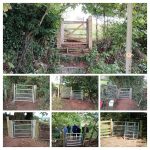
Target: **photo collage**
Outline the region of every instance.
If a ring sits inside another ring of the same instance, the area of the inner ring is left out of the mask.
[[[105,147],[137,147],[148,148],[148,112],[147,93],[149,78],[148,80],[147,61],[147,16],[148,2],[124,3],[120,2],[114,3],[88,3],[88,0],[83,3],[70,3],[40,2],[36,1],[30,2],[6,2],[3,0],[2,7],[3,5],[3,71],[2,75],[3,81],[3,97],[1,114],[3,125],[1,125],[2,134],[2,149],[6,149],[9,147],[46,147],[51,149],[60,147],[64,149],[68,148],[79,147],[95,148],[95,150],[102,149]]]

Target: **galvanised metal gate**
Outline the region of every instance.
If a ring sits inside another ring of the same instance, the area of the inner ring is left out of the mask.
[[[125,128],[124,135],[124,139],[128,138],[129,139],[137,139],[139,135],[139,122],[125,122]]]
[[[15,102],[16,101],[26,101],[33,102],[34,104],[36,97],[36,85],[26,85],[18,84],[14,84],[14,97],[13,101]]]
[[[17,137],[15,138],[20,137],[28,138],[33,136],[33,124],[32,120],[14,120],[13,123],[13,137]]]
[[[71,93],[71,99],[74,99],[83,100],[83,90],[72,90]]]
[[[83,144],[82,138],[82,134],[80,133],[66,133],[65,138],[65,146],[70,147],[79,147],[80,145],[80,148]]]
[[[118,90],[118,99],[130,99],[131,101],[132,97],[132,88],[121,88],[119,89]]]

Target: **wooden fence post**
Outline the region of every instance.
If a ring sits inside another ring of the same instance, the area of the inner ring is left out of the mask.
[[[32,101],[34,104],[35,100],[34,89],[34,84],[32,87]]]
[[[81,99],[83,100],[84,97],[83,90],[81,90]]]
[[[70,95],[70,100],[72,100],[72,99],[73,95],[72,97],[73,93],[72,89],[71,88]]]
[[[4,91],[4,101],[6,101],[8,96],[7,93],[7,91],[4,87],[3,93]]]
[[[89,16],[88,20],[87,18],[87,40],[89,49],[92,49],[92,16]]]
[[[113,134],[113,123],[112,119],[110,119],[111,125],[110,123],[111,129],[111,137]]]
[[[16,97],[15,92],[16,94],[16,85],[14,83],[13,88],[13,92],[14,94],[13,98],[13,102],[15,102]]]
[[[35,138],[38,139],[39,137],[39,128],[40,130],[39,125],[39,121],[36,121],[35,128]]]
[[[7,116],[6,118],[7,122],[7,126],[8,136],[10,136],[10,128],[9,117]]]
[[[62,135],[63,145],[64,148],[66,145],[66,138],[64,134],[64,131],[62,131]]]
[[[130,100],[132,100],[132,88],[130,88]]]
[[[33,98],[33,104],[35,102],[36,98],[36,92],[37,86],[35,85],[33,85],[33,96],[34,100]]]
[[[61,44],[65,43],[64,42],[64,19],[62,17],[61,22],[60,29],[59,29],[57,37],[57,48],[61,48]]]
[[[143,132],[142,134],[143,128],[143,122],[144,121],[140,120],[140,133],[139,134],[141,138],[143,134]]]
[[[10,118],[8,116],[6,117],[7,123],[7,127],[8,135],[9,137],[13,137],[13,121],[8,119]]]
[[[32,125],[32,137],[33,139],[36,138],[36,120],[33,120],[31,121]]]
[[[60,98],[60,85],[59,83],[57,93],[57,97]]]
[[[132,3],[128,3],[127,6],[127,29],[126,44],[126,74],[132,73],[131,72],[132,58],[132,10],[133,8]]]

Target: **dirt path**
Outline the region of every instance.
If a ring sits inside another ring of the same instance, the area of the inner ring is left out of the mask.
[[[11,138],[7,136],[5,138],[4,136],[3,142],[3,146],[6,147],[49,147],[49,142],[45,141],[35,140],[31,138]]]
[[[126,140],[121,137],[109,137],[107,138],[101,138],[100,141],[102,147],[146,147],[147,145],[146,140],[142,139],[132,140],[127,140],[126,138]]]
[[[92,103],[88,101],[76,100],[62,99],[64,100],[58,100],[60,101],[56,100],[56,101],[54,99],[53,104],[53,110],[97,110],[96,106]],[[56,104],[54,103],[56,102]]]
[[[47,104],[47,107],[45,103],[43,105],[43,101],[41,100],[36,100],[36,102],[35,103],[22,101],[20,102],[18,102],[18,101],[14,103],[15,102],[11,102],[13,101],[11,100],[4,102],[3,106],[4,110],[38,110],[42,109],[45,110],[46,108],[49,109],[49,104]]]
[[[135,101],[134,100],[126,99],[118,99],[116,105],[115,106],[115,110],[138,110],[138,107]]]
[[[96,110],[95,105],[88,101],[74,100],[64,100],[63,106],[64,104],[63,108],[66,110],[95,110],[95,108]]]

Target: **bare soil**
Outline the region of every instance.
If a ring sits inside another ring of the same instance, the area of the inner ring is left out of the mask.
[[[53,110],[97,110],[96,106],[94,106],[96,105],[86,100],[82,101],[83,100],[76,100],[64,99],[62,100],[54,100],[53,103]]]
[[[135,140],[123,139],[123,137],[108,137],[106,138],[102,138],[100,139],[101,147],[146,147],[147,145],[146,139],[137,139]]]
[[[37,140],[30,138],[13,138],[6,136],[5,136],[3,140],[3,146],[6,147],[49,147],[49,142],[47,141]]]
[[[128,99],[118,99],[116,104],[115,107],[116,110],[138,110],[138,107],[136,101]]]
[[[35,103],[22,101],[20,102],[18,101],[14,103],[12,100],[7,100],[9,101],[5,101],[3,105],[3,109],[6,110],[42,110],[40,109],[44,110],[48,110],[49,108],[49,102],[46,103],[42,100],[36,100],[36,101]]]
[[[136,101],[135,100],[125,99],[116,99],[114,104],[113,108],[111,108],[108,106],[108,102],[107,101],[106,108],[104,109],[108,110],[106,109],[113,110],[139,110],[139,108]]]

